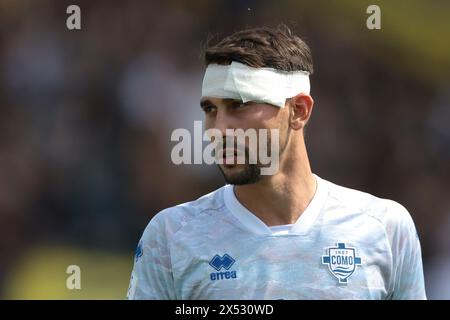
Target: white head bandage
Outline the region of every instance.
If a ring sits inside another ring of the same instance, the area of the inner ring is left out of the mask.
[[[229,99],[238,99],[244,102],[252,101],[271,104],[280,107],[284,107],[286,99],[295,96],[300,93],[310,94],[310,90],[309,73],[305,71],[285,72],[271,68],[254,68],[234,61],[229,65],[224,65],[212,64],[208,65],[204,76],[202,88],[202,97],[211,97]]]

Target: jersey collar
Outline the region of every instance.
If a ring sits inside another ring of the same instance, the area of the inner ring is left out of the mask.
[[[228,209],[232,214],[245,228],[254,233],[260,235],[274,235],[272,230],[261,220],[239,202],[235,195],[233,185],[226,185],[224,188],[224,201]],[[305,210],[300,216],[298,220],[294,223],[290,231],[287,235],[298,234],[307,234],[319,215],[328,195],[328,185],[326,181],[314,174],[317,182],[316,191],[311,201]]]

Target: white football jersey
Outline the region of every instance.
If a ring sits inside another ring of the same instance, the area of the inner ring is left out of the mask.
[[[313,199],[295,224],[269,227],[242,205],[235,196],[232,185],[226,185],[196,200],[163,210],[152,219],[145,230],[137,248],[127,299],[394,299],[426,299],[420,245],[415,226],[409,213],[403,206],[391,200],[381,199],[369,194],[336,185],[316,176],[317,188]]]

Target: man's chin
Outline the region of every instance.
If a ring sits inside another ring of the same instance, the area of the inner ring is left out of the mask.
[[[228,165],[226,164],[219,165],[220,170],[224,176],[225,180],[227,184],[237,185],[241,185],[250,184],[258,182],[261,178],[261,173],[259,167],[255,165],[241,164]]]

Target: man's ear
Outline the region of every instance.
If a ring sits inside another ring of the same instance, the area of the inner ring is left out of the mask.
[[[311,96],[303,93],[300,93],[290,99],[290,125],[293,130],[299,130],[304,128],[308,121],[311,115],[314,103],[314,101]]]

